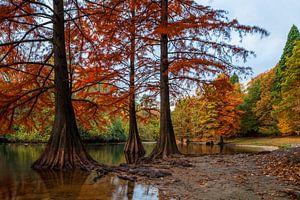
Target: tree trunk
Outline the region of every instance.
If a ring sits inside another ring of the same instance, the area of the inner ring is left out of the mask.
[[[220,136],[220,141],[219,139],[218,145],[222,145],[221,146],[225,145],[224,141],[223,136]]]
[[[38,160],[31,166],[35,169],[46,169],[63,170],[80,168],[78,169],[89,169],[97,165],[97,162],[92,159],[87,153],[83,145],[77,128],[74,110],[71,101],[71,95],[66,57],[64,30],[64,9],[63,0],[53,0],[54,11],[53,20],[53,32],[54,30],[53,39],[54,56],[55,76],[55,119],[51,137],[48,142],[44,151]]]
[[[168,35],[165,33],[161,33],[161,40],[160,44],[161,48],[160,75],[160,136],[155,147],[150,156],[151,159],[166,157],[172,154],[180,154],[176,144],[176,141],[172,123],[171,116],[170,106],[169,91],[169,86],[168,69],[169,65],[168,56]],[[168,0],[161,0],[161,25],[167,29],[168,23]]]
[[[130,59],[130,84],[129,111],[129,116],[130,120],[129,127],[129,134],[128,139],[125,145],[124,151],[127,157],[132,159],[127,159],[128,164],[136,163],[140,157],[144,156],[145,155],[145,151],[141,142],[141,140],[139,136],[136,117],[135,102],[135,57],[136,45],[135,40],[136,36],[135,23],[135,7],[133,6],[131,10],[132,19],[131,34],[131,45],[130,54],[131,52]],[[135,4],[135,1],[133,1],[133,4]]]

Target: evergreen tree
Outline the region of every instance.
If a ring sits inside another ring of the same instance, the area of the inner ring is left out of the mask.
[[[294,25],[293,25],[290,30],[289,34],[288,35],[287,41],[284,48],[283,53],[280,59],[278,67],[276,69],[276,74],[274,83],[272,91],[273,91],[273,95],[275,103],[280,101],[280,97],[281,83],[282,74],[284,71],[286,67],[286,63],[288,58],[291,57],[294,46],[296,41],[300,40],[300,34],[298,28]]]
[[[300,34],[298,28],[294,25],[293,25],[288,35],[287,41],[285,46],[284,49],[283,53],[279,62],[279,66],[282,72],[283,71],[284,71],[286,67],[286,63],[288,59],[289,58],[291,57],[293,53],[293,49],[296,41],[300,40]]]
[[[244,113],[241,119],[241,134],[244,136],[249,136],[254,134],[257,135],[259,131],[259,123],[257,118],[253,110],[255,108],[256,104],[260,99],[261,93],[261,80],[259,79],[254,79],[250,84],[248,88],[248,92],[244,99],[244,101],[240,106],[240,111],[241,109]]]
[[[235,73],[231,76],[230,81],[230,83],[233,84],[239,83],[239,78],[237,74]]]
[[[281,87],[282,99],[277,108],[278,112],[278,126],[280,130],[283,134],[300,134],[300,41],[297,41],[292,56],[287,60],[286,64],[286,68],[282,76],[282,82]]]

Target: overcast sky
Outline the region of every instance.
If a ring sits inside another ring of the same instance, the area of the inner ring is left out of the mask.
[[[266,71],[275,66],[279,60],[286,41],[289,30],[294,23],[300,29],[300,0],[195,0],[204,5],[208,5],[215,8],[226,10],[229,12],[229,17],[238,19],[241,24],[250,25],[257,25],[264,28],[272,34],[268,37],[262,39],[257,35],[247,37],[242,44],[246,49],[254,50],[258,57],[248,59],[246,65],[252,67],[254,72],[253,76]]]

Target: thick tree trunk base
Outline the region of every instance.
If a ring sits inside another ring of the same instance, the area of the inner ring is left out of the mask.
[[[146,153],[144,149],[144,148],[141,143],[138,145],[130,145],[130,143],[127,143],[125,146],[124,153],[126,160],[127,163],[130,164],[134,164],[139,162],[139,161]]]
[[[134,164],[139,162],[140,158],[141,158],[146,154],[145,150],[143,146],[140,138],[138,132],[136,121],[134,123],[133,121],[132,127],[129,128],[132,130],[130,130],[128,139],[125,145],[124,152],[127,164]]]
[[[127,165],[128,164],[137,164],[141,162],[139,161],[141,161],[145,154],[145,152],[124,152],[125,157]]]
[[[54,140],[52,135],[44,151],[38,160],[33,163],[32,168],[38,170],[64,170],[62,171],[79,169],[81,170],[90,171],[97,168],[101,165],[96,162],[92,157],[88,155],[79,137],[78,132],[71,136],[70,134],[62,133],[58,140]],[[66,135],[69,135],[69,138],[67,139]]]
[[[62,156],[61,153],[45,152],[44,152],[40,158],[32,165],[32,168],[36,170],[45,170],[64,171],[68,171],[78,169],[86,171],[91,171],[100,167],[98,163],[88,156],[85,156],[77,154],[68,155]],[[62,158],[66,156],[67,157],[72,157],[72,159],[68,159]]]
[[[134,139],[136,140],[128,140],[126,144],[125,143],[124,153],[138,156],[144,156],[145,154],[146,153],[144,148],[142,144],[139,139]]]
[[[156,146],[148,158],[149,160],[164,159],[170,157],[175,157],[179,155],[181,155],[181,153],[178,149],[176,143],[175,144],[169,145],[163,145],[165,146],[160,145],[156,145]]]

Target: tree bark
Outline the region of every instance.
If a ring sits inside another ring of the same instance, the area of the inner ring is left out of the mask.
[[[168,37],[167,33],[162,33],[161,35],[160,48],[161,52],[160,71],[160,136],[155,147],[150,156],[151,159],[161,158],[162,157],[166,157],[172,154],[180,154],[176,144],[176,141],[172,123],[171,116],[170,106],[169,89],[169,83],[168,70],[169,66],[168,55]],[[161,0],[161,26],[167,30],[168,22],[168,0]]]
[[[54,11],[53,20],[53,40],[54,56],[55,78],[55,119],[51,137],[48,142],[44,151],[38,160],[31,166],[35,169],[43,169],[64,170],[80,168],[81,169],[90,169],[97,165],[97,162],[90,157],[86,151],[83,145],[77,128],[74,110],[71,101],[71,96],[66,55],[64,31],[64,9],[63,0],[53,0]]]
[[[131,29],[131,33],[130,64],[130,86],[129,107],[129,117],[130,121],[129,126],[129,134],[128,139],[125,145],[124,151],[127,157],[132,159],[127,159],[128,164],[136,163],[140,157],[144,156],[145,155],[145,151],[140,138],[139,136],[137,124],[135,105],[135,59],[136,43],[135,41],[136,37],[135,10],[135,6],[134,8],[135,1],[133,1],[133,5],[131,11],[132,19],[131,17],[132,24]]]

